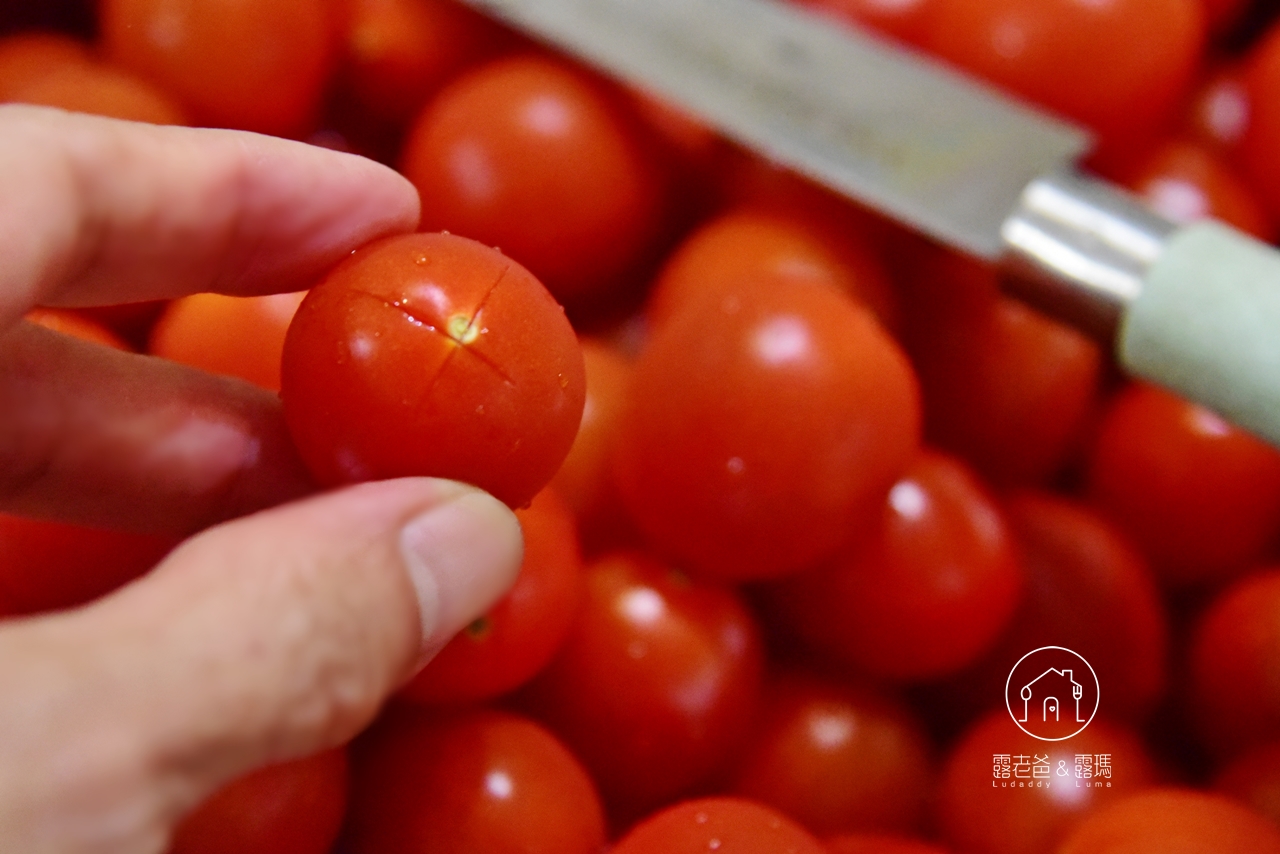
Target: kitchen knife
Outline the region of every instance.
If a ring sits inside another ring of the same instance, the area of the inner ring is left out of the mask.
[[[1280,252],[1215,221],[1175,227],[1115,187],[1077,172],[1072,165],[1092,146],[1089,134],[931,60],[778,0],[463,0],[478,8],[685,108],[736,141],[958,249],[1006,265],[1015,291],[1025,299],[1113,343],[1121,367],[1203,404],[1276,445],[1280,445]]]

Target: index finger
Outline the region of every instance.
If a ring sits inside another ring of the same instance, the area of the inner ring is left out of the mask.
[[[382,235],[414,230],[420,205],[413,186],[391,169],[369,160],[300,143],[245,132],[142,125],[25,106],[0,106],[0,320],[5,326],[34,305],[82,306],[170,298],[205,290],[239,295],[301,290],[357,246]]]

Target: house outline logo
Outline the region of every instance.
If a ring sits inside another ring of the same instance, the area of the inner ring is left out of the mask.
[[[1041,741],[1060,741],[1073,737],[1086,728],[1096,714],[1100,697],[1100,689],[1096,674],[1089,662],[1073,650],[1057,646],[1046,646],[1027,653],[1012,668],[1006,681],[1006,706],[1013,720],[1023,732]]]

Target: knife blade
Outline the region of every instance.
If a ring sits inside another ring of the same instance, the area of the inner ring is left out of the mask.
[[[1152,213],[1125,192],[1077,172],[1073,165],[1093,145],[1090,134],[918,54],[778,0],[463,0],[468,4],[685,108],[728,137],[949,245],[1002,264],[1017,295],[1114,344],[1117,362],[1127,371],[1201,403],[1276,445],[1280,445],[1280,253],[1219,223],[1205,222],[1180,228]]]

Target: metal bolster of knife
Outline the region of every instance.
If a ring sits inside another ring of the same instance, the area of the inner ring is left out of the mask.
[[[1148,271],[1160,254],[1167,237],[1177,228],[1173,224],[1143,207],[1136,199],[1100,181],[1073,172],[1039,177],[1026,187],[1016,208],[1000,228],[1005,248],[1002,264],[1007,289],[1017,297],[1107,342],[1113,341],[1126,308],[1138,298]]]

